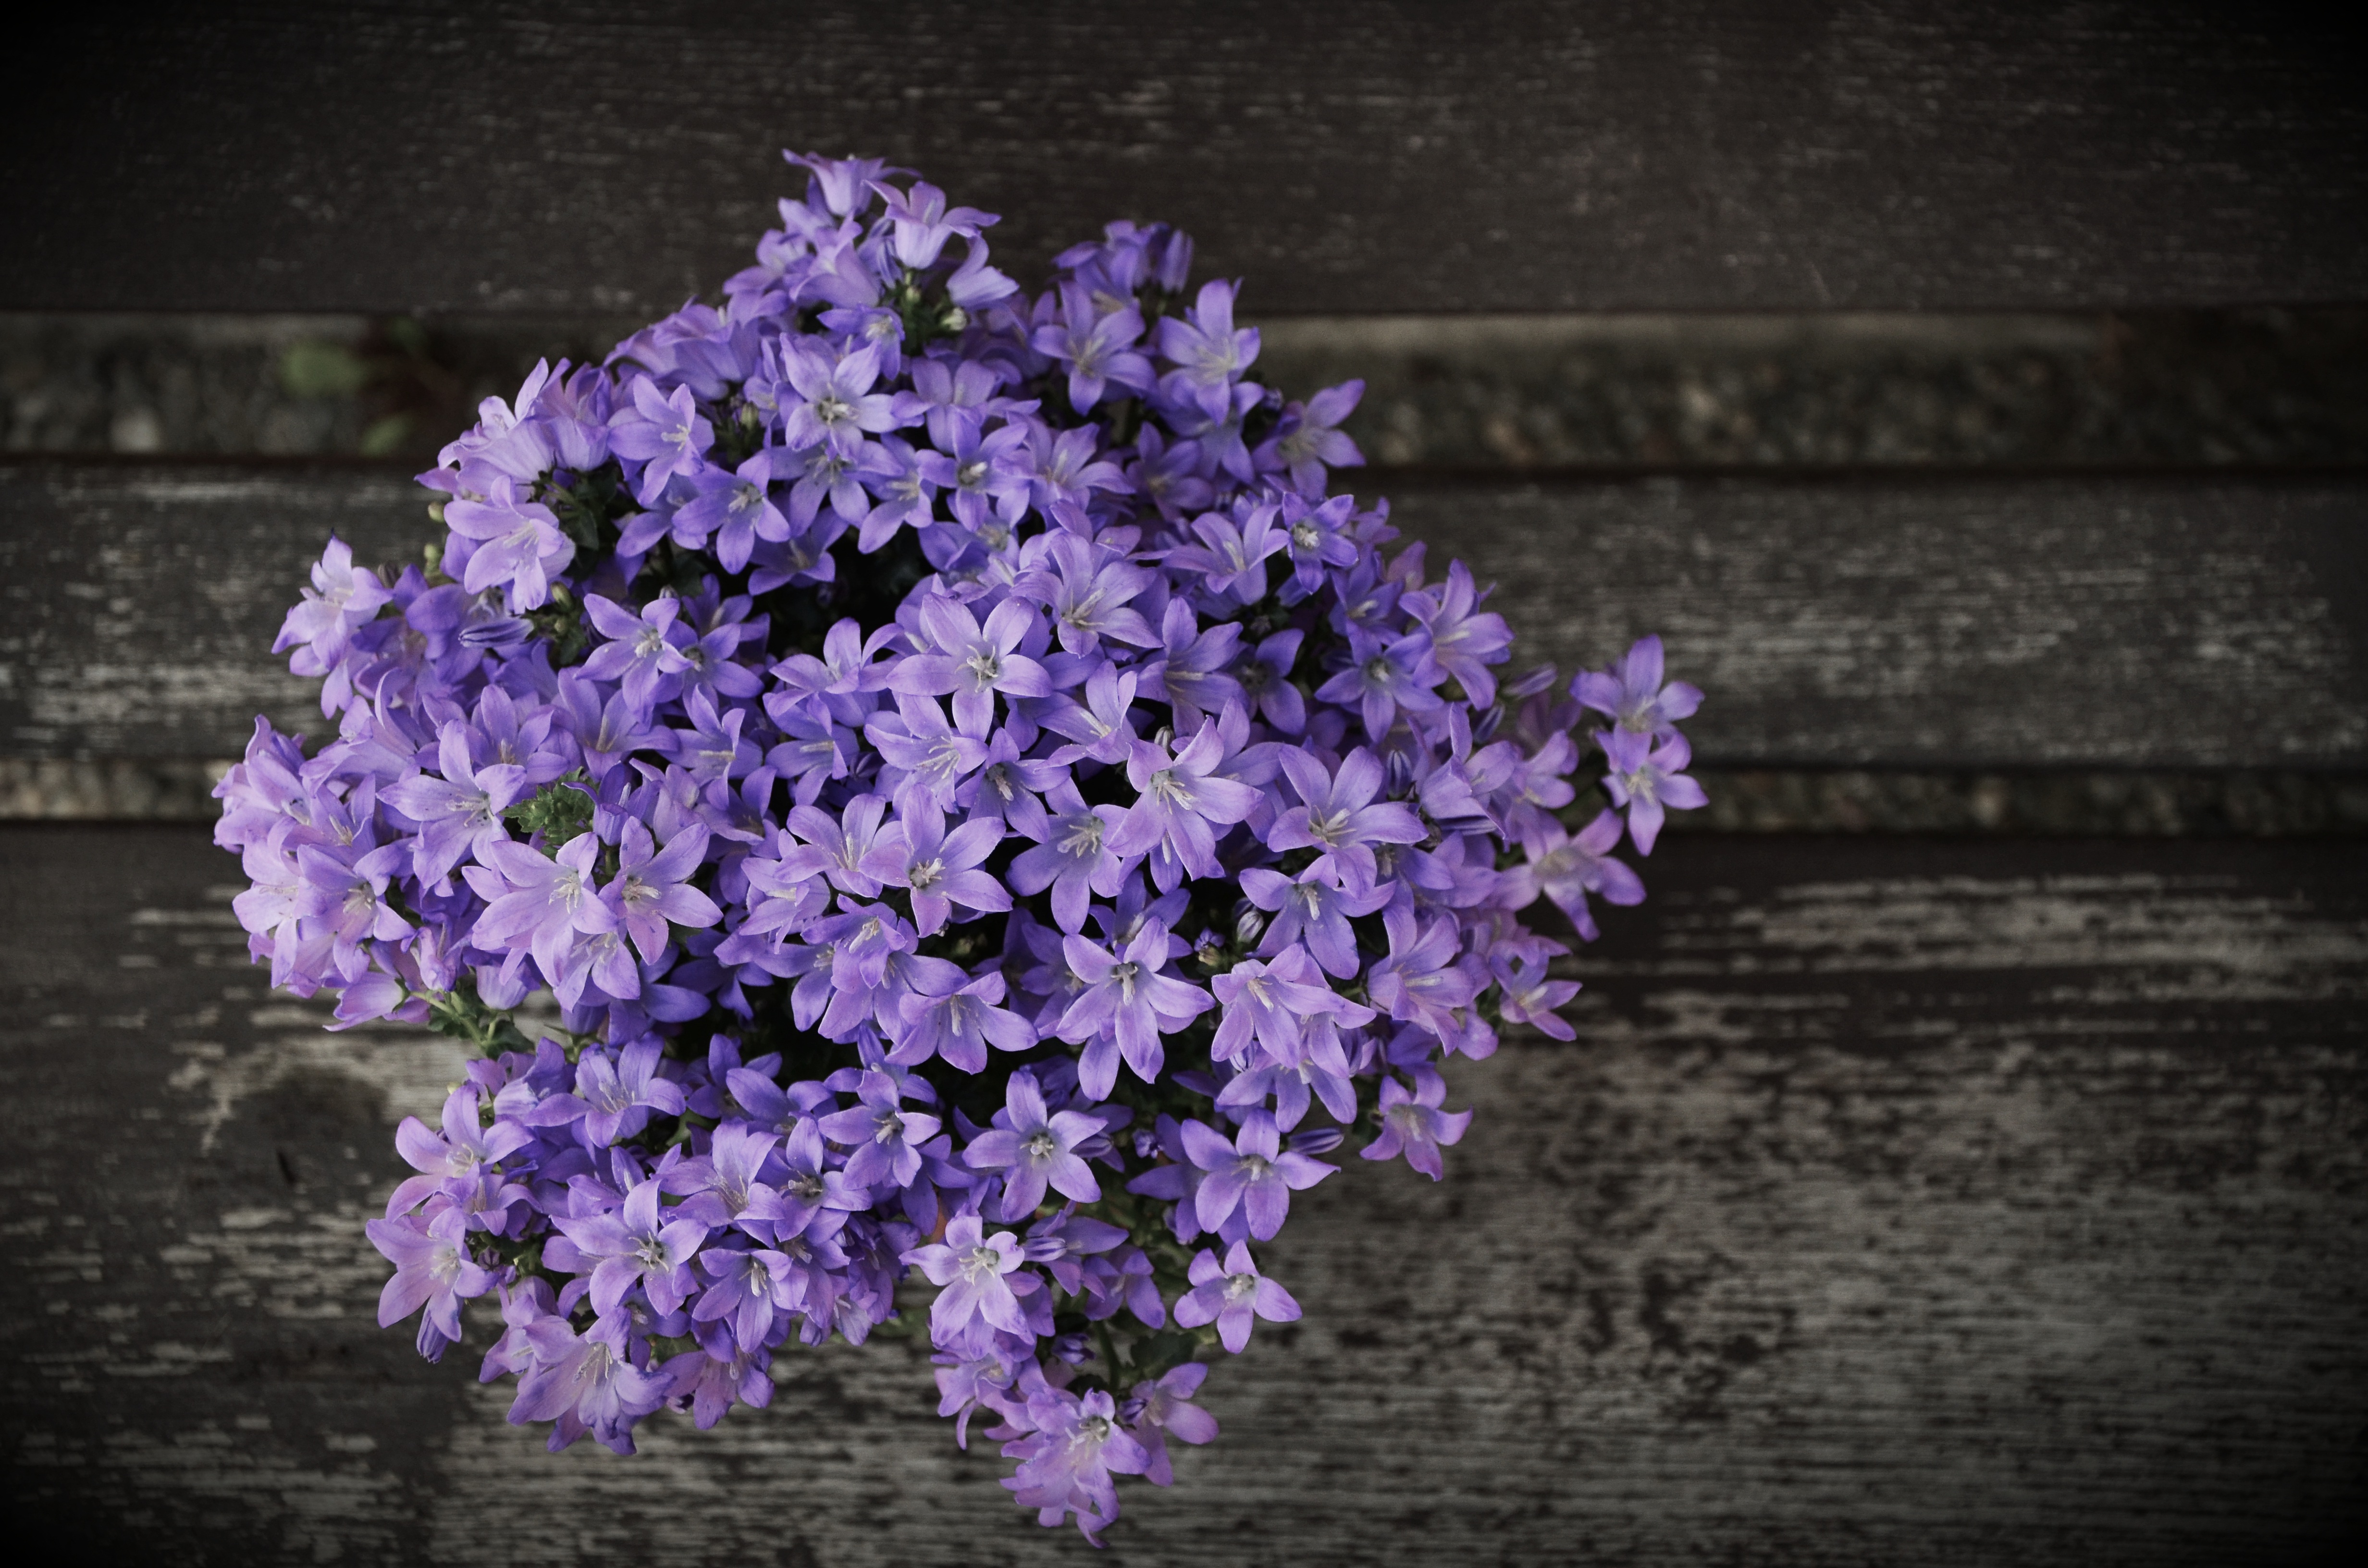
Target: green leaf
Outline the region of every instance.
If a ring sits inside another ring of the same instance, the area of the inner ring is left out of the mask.
[[[291,396],[308,398],[347,397],[359,392],[370,376],[367,364],[348,348],[339,344],[306,339],[290,345],[281,355],[278,372],[283,390]]]
[[[541,788],[534,795],[505,810],[504,816],[529,837],[541,834],[542,853],[555,858],[558,849],[590,829],[595,803],[586,786],[586,774],[579,768]]]

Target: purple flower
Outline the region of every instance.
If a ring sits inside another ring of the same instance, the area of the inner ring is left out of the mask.
[[[1258,356],[1259,335],[1256,329],[1235,330],[1232,319],[1236,285],[1213,279],[1203,286],[1195,302],[1183,318],[1165,317],[1159,324],[1156,340],[1158,354],[1179,368],[1163,381],[1162,391],[1173,402],[1195,405],[1211,420],[1224,419],[1231,409],[1232,385]]]
[[[596,895],[590,883],[600,844],[588,833],[573,839],[551,858],[527,846],[504,840],[485,846],[480,852],[481,865],[464,869],[466,881],[489,905],[473,926],[471,940],[483,948],[500,951],[525,943],[546,975],[559,974],[577,935],[615,929],[617,911]]]
[[[302,880],[297,900],[298,913],[329,935],[335,964],[347,981],[359,979],[369,961],[359,944],[367,940],[395,941],[410,935],[415,928],[385,900],[390,879],[409,857],[409,846],[400,841],[368,851],[350,862],[308,845],[296,854]]]
[[[575,546],[559,528],[555,514],[539,502],[518,502],[512,483],[506,477],[493,480],[485,501],[456,500],[445,506],[445,521],[453,533],[476,542],[463,569],[462,585],[472,595],[502,586],[512,615],[541,607],[550,599],[549,577],[572,562]]]
[[[908,889],[916,932],[926,937],[943,927],[956,904],[975,912],[1000,912],[1011,908],[1011,895],[995,877],[978,869],[1003,836],[1003,824],[992,817],[974,818],[946,834],[943,815],[925,793],[906,797],[896,820],[879,835],[862,858],[861,870],[883,885]]]
[[[1079,1085],[1093,1100],[1108,1098],[1121,1057],[1145,1083],[1157,1079],[1165,1055],[1160,1035],[1176,1032],[1215,1004],[1207,992],[1161,971],[1182,946],[1172,942],[1165,924],[1156,918],[1146,920],[1119,955],[1078,935],[1065,937],[1061,949],[1080,989],[1063,1014],[1056,1031],[1062,1040],[1087,1044],[1079,1062]]]
[[[1421,843],[1428,832],[1413,809],[1398,801],[1374,801],[1386,778],[1380,761],[1361,746],[1349,754],[1333,774],[1311,753],[1294,749],[1282,750],[1277,760],[1304,803],[1279,812],[1265,838],[1269,847],[1277,850],[1314,847],[1323,852],[1315,864],[1337,875],[1346,887],[1360,892],[1372,887],[1378,871],[1372,845]]]
[[[879,375],[879,350],[869,346],[837,358],[801,340],[784,357],[786,380],[798,396],[783,403],[783,439],[791,449],[802,450],[822,444],[835,457],[852,461],[860,455],[863,433],[882,433],[905,423],[894,415],[891,396],[870,391]]]
[[[1072,281],[1060,289],[1061,321],[1035,327],[1031,343],[1038,352],[1068,365],[1068,388],[1073,409],[1083,415],[1103,397],[1108,384],[1112,381],[1138,394],[1148,392],[1156,382],[1151,361],[1133,347],[1144,333],[1141,313],[1130,303],[1105,313],[1086,288]]]
[[[698,871],[710,842],[707,828],[694,823],[682,828],[663,851],[657,849],[649,829],[636,819],[629,819],[623,827],[617,878],[603,892],[612,901],[618,919],[645,960],[655,962],[668,939],[668,923],[696,928],[711,926],[722,920],[722,911],[708,895],[689,884],[689,879]]]
[[[681,688],[680,675],[691,666],[684,651],[694,640],[689,628],[678,622],[682,601],[668,593],[655,597],[637,616],[599,595],[586,595],[585,607],[595,627],[607,641],[595,649],[582,667],[585,676],[602,681],[621,681],[623,698],[637,710],[647,715],[657,703],[676,696]]]
[[[1003,1358],[993,1351],[968,1357],[945,1352],[931,1357],[938,1369],[934,1376],[941,1396],[938,1415],[956,1418],[957,1447],[967,1451],[967,1426],[972,1415],[980,1407],[1000,1411],[1014,1375]]]
[[[1046,697],[1053,690],[1042,665],[1017,651],[1035,619],[1024,602],[1008,598],[990,611],[984,629],[964,606],[934,594],[921,602],[918,614],[920,634],[930,650],[898,660],[887,684],[897,692],[934,697],[953,693],[956,723],[966,732],[980,733],[993,721],[993,692],[1011,697]]]
[[[785,826],[803,843],[784,848],[780,855],[780,875],[784,881],[821,875],[841,892],[860,898],[874,898],[880,891],[880,881],[862,867],[878,838],[888,802],[878,795],[859,795],[848,802],[840,819],[815,806],[799,806],[791,812]]]
[[[493,844],[508,841],[500,814],[530,790],[523,767],[495,762],[478,768],[471,760],[466,724],[457,720],[444,725],[438,744],[442,779],[424,773],[391,783],[381,794],[388,804],[422,824],[415,853],[415,872],[422,883],[439,883],[460,861]]]
[[[1304,598],[1326,585],[1327,570],[1354,566],[1359,558],[1358,545],[1346,531],[1353,508],[1353,497],[1342,495],[1311,507],[1304,498],[1286,497],[1282,511],[1294,573],[1286,597]]]
[[[1006,1172],[1001,1218],[1009,1223],[1024,1221],[1042,1203],[1047,1186],[1076,1202],[1099,1201],[1101,1190],[1089,1166],[1076,1152],[1077,1146],[1103,1134],[1103,1123],[1099,1118],[1070,1110],[1049,1112],[1034,1074],[1024,1068],[1015,1071],[1008,1082],[1006,1108],[996,1115],[993,1129],[981,1133],[964,1149],[963,1163],[975,1170]]]
[[[614,1312],[627,1292],[639,1283],[659,1312],[677,1312],[696,1286],[686,1266],[709,1233],[709,1226],[689,1218],[663,1219],[660,1208],[660,1181],[653,1176],[633,1186],[618,1211],[577,1217],[553,1215],[552,1221],[578,1255],[580,1263],[591,1265],[590,1299],[597,1312],[605,1317]]]
[[[976,1074],[985,1069],[988,1046],[1008,1051],[1025,1051],[1037,1043],[1037,1030],[1017,1014],[996,1005],[1005,998],[1006,983],[1000,971],[990,971],[942,994],[920,989],[905,995],[899,1005],[904,1031],[888,1060],[896,1065],[916,1066],[936,1056],[961,1071]]]
[[[1137,1409],[1131,1423],[1152,1459],[1144,1477],[1155,1484],[1167,1486],[1173,1482],[1172,1465],[1164,1442],[1167,1436],[1196,1446],[1211,1442],[1220,1434],[1217,1420],[1191,1401],[1210,1369],[1205,1363],[1185,1362],[1154,1381],[1139,1381],[1133,1386],[1126,1405]]]
[[[1118,1422],[1111,1394],[1097,1390],[1080,1397],[1064,1390],[1044,1387],[1028,1401],[1028,1418],[1036,1429],[1032,1435],[1003,1445],[1004,1456],[1023,1461],[1003,1484],[1013,1491],[1019,1506],[1038,1509],[1040,1523],[1054,1527],[1073,1510],[1085,1538],[1099,1545],[1095,1533],[1118,1515],[1118,1504],[1111,1473],[1136,1474],[1149,1468],[1150,1455]]]
[[[986,725],[950,725],[944,710],[933,698],[898,692],[895,713],[875,714],[866,722],[864,733],[883,759],[924,789],[941,810],[951,809],[959,784],[987,761],[988,749],[983,739]]]
[[[1259,801],[1257,789],[1216,775],[1225,749],[1218,723],[1205,721],[1189,744],[1172,756],[1166,743],[1138,740],[1129,748],[1127,776],[1139,794],[1108,846],[1121,856],[1142,855],[1164,844],[1189,873],[1197,878],[1217,875],[1214,829],[1245,820]]]
[[[1049,760],[1064,767],[1084,759],[1113,765],[1126,760],[1137,738],[1130,714],[1140,677],[1133,671],[1120,673],[1112,665],[1103,661],[1087,678],[1083,704],[1063,695],[1053,699],[1058,705],[1038,716],[1043,726],[1075,743],[1053,750]]]
[[[1294,943],[1303,942],[1325,971],[1342,979],[1354,978],[1361,965],[1349,920],[1375,913],[1389,902],[1392,895],[1388,885],[1372,887],[1360,894],[1342,888],[1336,874],[1319,859],[1293,879],[1262,867],[1245,869],[1239,878],[1243,892],[1256,907],[1273,913],[1258,950],[1260,957],[1272,958]]]
[[[1616,806],[1626,808],[1629,834],[1639,853],[1649,855],[1664,822],[1664,808],[1692,809],[1707,804],[1707,796],[1699,782],[1683,775],[1691,756],[1689,744],[1681,735],[1673,735],[1666,744],[1655,749],[1651,734],[1618,729],[1612,733],[1597,732],[1595,737],[1607,755],[1610,768],[1604,783]]]
[[[916,416],[925,419],[931,444],[941,452],[962,452],[965,430],[973,443],[986,417],[1002,410],[994,395],[1002,379],[996,368],[973,359],[951,363],[932,357],[916,361],[912,369],[913,392],[897,394],[897,413],[901,423],[910,423]]]
[[[984,1236],[982,1222],[975,1214],[962,1214],[948,1222],[944,1242],[912,1249],[900,1256],[905,1263],[919,1267],[939,1292],[930,1310],[932,1340],[941,1346],[961,1347],[979,1343],[981,1327],[1022,1335],[1030,1332],[1008,1278],[1023,1264],[1019,1244],[1008,1231]]]
[[[1117,897],[1129,867],[1128,860],[1110,851],[1107,842],[1125,818],[1120,807],[1087,806],[1074,786],[1065,782],[1054,789],[1050,805],[1058,815],[1047,815],[1038,826],[1042,841],[1016,857],[1006,873],[1012,890],[1029,897],[1051,888],[1053,918],[1064,934],[1082,931],[1092,896]]]
[[[1289,678],[1305,635],[1294,628],[1266,637],[1253,651],[1246,652],[1229,673],[1242,690],[1248,708],[1285,735],[1298,735],[1305,730],[1307,721],[1304,697],[1300,687]]]
[[[1429,653],[1427,637],[1419,635],[1386,638],[1351,625],[1349,635],[1350,658],[1349,665],[1328,679],[1316,694],[1321,700],[1359,706],[1369,736],[1378,743],[1389,733],[1398,711],[1431,712],[1444,705],[1432,688],[1442,678]]]
[[[488,1129],[479,1126],[481,1097],[474,1088],[464,1085],[449,1095],[441,1114],[441,1137],[414,1117],[405,1117],[396,1131],[396,1149],[419,1175],[401,1182],[391,1196],[386,1212],[390,1219],[415,1207],[441,1187],[473,1183],[482,1173],[533,1141],[533,1133],[513,1119],[500,1117]]]
[[[1246,1218],[1249,1235],[1263,1242],[1277,1234],[1287,1216],[1290,1192],[1312,1187],[1338,1169],[1304,1154],[1283,1149],[1273,1116],[1261,1109],[1249,1112],[1233,1142],[1196,1119],[1181,1123],[1183,1144],[1191,1164],[1204,1173],[1193,1200],[1200,1225],[1214,1232],[1240,1209]]]
[[[1247,1345],[1256,1318],[1281,1323],[1299,1321],[1303,1311],[1286,1290],[1257,1270],[1245,1242],[1234,1242],[1222,1267],[1212,1250],[1201,1249],[1190,1265],[1189,1277],[1193,1288],[1178,1301],[1174,1313],[1179,1325],[1190,1327],[1215,1322],[1224,1346],[1230,1353],[1240,1354]]]
[[[1440,587],[1405,594],[1400,603],[1429,632],[1430,658],[1439,668],[1459,682],[1472,705],[1484,709],[1496,701],[1496,681],[1487,666],[1508,659],[1512,634],[1501,617],[1492,612],[1475,613],[1480,597],[1468,569],[1461,560],[1451,562],[1447,581]]]
[[[629,1044],[615,1060],[598,1049],[587,1050],[578,1062],[575,1094],[552,1096],[530,1120],[545,1126],[574,1119],[570,1112],[583,1116],[585,1136],[596,1146],[607,1146],[640,1131],[648,1122],[652,1110],[679,1116],[685,1104],[680,1085],[660,1074],[661,1046],[653,1039]]]
[[[1486,983],[1485,968],[1463,955],[1457,923],[1452,917],[1421,921],[1408,907],[1393,905],[1383,915],[1391,951],[1368,972],[1368,995],[1394,1019],[1418,1023],[1444,1041],[1461,1040],[1467,1034],[1466,1020],[1458,1015],[1470,1006]]]
[[[736,573],[746,568],[758,539],[781,543],[792,538],[792,525],[770,498],[774,453],[761,450],[746,460],[732,472],[704,467],[693,480],[699,494],[674,513],[673,527],[677,541],[693,549],[704,544],[710,533],[715,534],[716,558],[726,570]]]
[[[1365,383],[1360,379],[1318,392],[1304,404],[1288,404],[1268,448],[1261,448],[1261,469],[1270,463],[1287,469],[1294,487],[1304,497],[1322,499],[1326,483],[1326,468],[1360,466],[1365,460],[1354,442],[1337,428],[1360,403]]]
[[[853,619],[840,619],[825,636],[823,654],[791,653],[774,665],[772,672],[791,697],[818,702],[836,722],[847,725],[860,725],[873,710],[867,695],[886,687],[892,667],[874,657],[898,635],[898,628],[885,626],[867,639]],[[765,706],[779,722],[783,714],[770,697]]]
[[[852,1149],[846,1169],[847,1181],[862,1187],[907,1187],[920,1171],[922,1156],[917,1146],[934,1135],[941,1124],[937,1117],[901,1111],[902,1092],[896,1081],[882,1072],[862,1073],[858,1091],[860,1106],[818,1119],[821,1131],[828,1138]]]
[[[1657,738],[1675,734],[1676,722],[1696,712],[1703,694],[1696,687],[1681,681],[1663,686],[1664,653],[1660,637],[1649,634],[1634,644],[1610,674],[1582,671],[1570,682],[1569,693],[1586,706],[1611,717],[1619,729]]]
[[[1417,1088],[1410,1095],[1395,1077],[1384,1077],[1380,1091],[1382,1133],[1360,1153],[1363,1159],[1377,1161],[1391,1159],[1403,1153],[1409,1165],[1437,1180],[1443,1178],[1441,1146],[1458,1142],[1472,1119],[1473,1112],[1447,1113],[1440,1109],[1445,1091],[1444,1079],[1436,1072],[1426,1068],[1416,1071]]]
[[[1195,725],[1203,714],[1219,711],[1229,702],[1241,701],[1241,688],[1227,671],[1237,656],[1240,626],[1226,620],[1202,629],[1184,598],[1171,599],[1164,616],[1160,653],[1139,670],[1142,696],[1171,704],[1178,731]]]
[[[1211,1045],[1212,1057],[1219,1061],[1236,1061],[1254,1035],[1274,1061],[1290,1062],[1297,1060],[1301,1032],[1309,1018],[1326,1014],[1351,1027],[1369,1022],[1373,1010],[1349,1001],[1331,989],[1304,947],[1284,947],[1271,966],[1255,960],[1243,960],[1211,982],[1224,1012]]]
[[[1224,595],[1243,604],[1253,603],[1266,596],[1268,581],[1265,560],[1288,548],[1288,533],[1275,526],[1276,506],[1264,506],[1255,508],[1242,523],[1217,512],[1196,518],[1191,528],[1201,543],[1179,548],[1168,554],[1168,566],[1201,573],[1204,586],[1211,595]]]
[[[655,505],[670,477],[697,475],[714,439],[712,425],[698,414],[690,388],[678,386],[670,397],[661,393],[648,379],[636,376],[632,380],[632,411],[619,410],[610,425],[610,446],[617,454],[643,463],[637,494],[644,506]]]
[[[626,1321],[622,1316],[602,1319],[580,1337],[564,1318],[555,1314],[540,1317],[523,1332],[534,1362],[522,1377],[507,1419],[514,1425],[550,1419],[557,1423],[549,1447],[557,1452],[588,1431],[613,1452],[632,1453],[632,1424],[665,1402],[666,1382],[633,1367],[625,1348]]]
[[[379,1326],[387,1327],[425,1308],[425,1320],[447,1344],[461,1339],[460,1302],[484,1294],[495,1286],[496,1277],[467,1256],[467,1215],[453,1206],[425,1221],[409,1216],[368,1221],[364,1228],[370,1241],[397,1268],[381,1291],[379,1308]]]
[[[778,1193],[759,1177],[780,1135],[729,1120],[716,1129],[707,1155],[681,1161],[665,1179],[666,1188],[687,1197],[679,1213],[718,1230],[751,1219],[761,1222],[780,1219]]]
[[[962,419],[954,423],[951,452],[928,451],[917,455],[921,477],[949,494],[949,506],[961,525],[974,531],[985,528],[992,514],[999,513],[1006,523],[1016,522],[1028,501],[1030,480],[1021,454],[1028,436],[1026,426],[1009,423],[992,432],[982,434],[979,426]]]
[[[1500,986],[1499,1014],[1508,1024],[1528,1023],[1553,1038],[1569,1041],[1576,1039],[1576,1030],[1555,1011],[1581,990],[1580,982],[1550,979],[1544,959],[1526,960],[1500,954],[1492,957],[1492,971]]]
[[[692,1318],[700,1323],[726,1320],[735,1346],[744,1351],[757,1351],[770,1335],[777,1312],[792,1311],[803,1297],[804,1282],[787,1256],[774,1250],[712,1248],[698,1255],[700,1267],[712,1280],[692,1307]]]
[[[1132,603],[1150,586],[1153,574],[1128,562],[1121,554],[1064,530],[1048,538],[1044,562],[1019,576],[1013,590],[1046,606],[1053,631],[1065,652],[1081,655],[1096,653],[1103,637],[1136,647],[1156,647],[1161,640]]]
[[[390,592],[373,571],[353,567],[351,547],[333,535],[311,574],[313,587],[303,591],[300,604],[289,611],[271,651],[278,653],[303,645],[291,667],[300,675],[324,676],[343,658],[354,630],[374,619],[380,607],[389,601]]]
[[[1591,892],[1615,905],[1633,905],[1643,901],[1645,890],[1634,869],[1610,855],[1621,836],[1623,823],[1616,812],[1606,808],[1574,838],[1550,819],[1524,844],[1529,864],[1506,874],[1506,907],[1519,909],[1543,892],[1566,914],[1583,939],[1593,940],[1599,934],[1585,896]]]
[[[893,224],[894,255],[905,267],[918,271],[935,265],[945,244],[956,235],[975,240],[983,229],[996,222],[996,217],[968,207],[948,209],[943,192],[927,182],[916,181],[907,192],[901,192],[876,180],[870,182],[884,199],[887,217]]]

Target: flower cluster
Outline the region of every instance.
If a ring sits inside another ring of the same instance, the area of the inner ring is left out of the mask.
[[[397,1145],[414,1168],[369,1234],[396,1267],[381,1304],[432,1359],[461,1337],[464,1302],[493,1296],[503,1325],[484,1373],[518,1379],[511,1418],[631,1452],[634,1424],[666,1404],[712,1426],[736,1402],[765,1404],[788,1346],[927,1329],[958,1442],[979,1416],[1004,1447],[1018,1503],[1092,1534],[1118,1514],[1114,1474],[1170,1480],[1170,1441],[1210,1441],[1201,1359],[1301,1311],[1256,1256],[1343,1149],[1438,1176],[1471,1115],[1445,1108],[1444,1057],[1486,1057],[1508,1023],[1569,1038],[1554,942],[1515,918],[1543,895],[1591,937],[1590,900],[1633,904],[1644,891],[1616,844],[1649,853],[1666,808],[1701,803],[1675,724],[1699,701],[1645,641],[1611,674],[1500,676],[1512,638],[1460,562],[1431,576],[1419,543],[1392,552],[1386,506],[1326,494],[1330,471],[1362,460],[1339,428],[1359,382],[1290,403],[1254,379],[1259,335],[1234,323],[1235,285],[1186,286],[1191,244],[1170,228],[1121,223],[1058,257],[1053,287],[1031,301],[988,261],[985,216],[870,163],[793,157],[811,180],[716,305],[693,303],[623,342],[603,366],[541,368],[423,474],[447,537],[401,572],[366,570],[333,540],[279,640],[339,728],[313,755],[265,724],[222,785],[219,842],[245,858],[238,914],[278,986],[334,995],[338,1022],[421,1021],[474,1051],[435,1130],[408,1119]]]

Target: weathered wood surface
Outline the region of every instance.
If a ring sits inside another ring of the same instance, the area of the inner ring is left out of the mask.
[[[2355,846],[1952,846],[1934,841],[1673,840],[1650,864],[1655,896],[1583,960],[1577,1044],[1523,1039],[1452,1074],[1455,1099],[1480,1111],[1442,1186],[1360,1162],[1303,1198],[1270,1261],[1308,1310],[1211,1380],[1221,1442],[1180,1460],[1175,1492],[1132,1491],[1112,1562],[1431,1562],[2146,1563],[2307,1561],[2368,1526],[2368,851]],[[188,827],[0,832],[0,1082],[19,1114],[1,1162],[13,1265],[0,1274],[0,1432],[18,1528],[74,1520],[78,1561],[288,1562],[1037,1562],[1083,1547],[1037,1534],[996,1485],[999,1460],[954,1451],[917,1350],[886,1345],[793,1358],[774,1406],[704,1435],[657,1418],[640,1460],[545,1452],[472,1377],[484,1333],[434,1369],[371,1319],[381,1267],[359,1229],[395,1175],[391,1123],[433,1106],[455,1069],[446,1043],[418,1031],[319,1032],[316,1010],[268,995],[224,905],[234,868]]]
[[[1249,276],[1254,311],[1967,307],[2358,300],[2368,294],[2368,121],[2339,19],[2132,0],[2074,7],[1836,0],[1508,4],[1186,7],[1145,26],[1137,11],[1087,5],[827,4],[711,10],[645,0],[638,4],[402,6],[341,13],[284,4],[62,15],[31,41],[0,185],[0,305],[15,308],[292,310],[665,309],[737,268],[787,185],[780,146],[884,154],[1007,220],[996,238],[1025,267],[1121,216],[1169,218],[1199,235],[1212,271]]]
[[[1497,591],[1526,658],[1600,665],[1648,630],[1665,634],[1675,669],[1716,694],[1690,730],[1707,765],[2358,767],[2368,760],[2368,488],[2354,480],[1925,479],[1861,477],[1840,483],[1679,478],[1559,486],[1392,483],[1398,519],[1432,547],[1434,571],[1457,554]],[[367,560],[409,559],[434,531],[416,488],[383,471],[35,466],[0,469],[0,749],[16,756],[226,756],[241,751],[256,711],[318,729],[317,694],[267,652],[274,631],[332,529]]]

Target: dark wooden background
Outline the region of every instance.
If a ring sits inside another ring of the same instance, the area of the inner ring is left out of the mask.
[[[1654,895],[1578,960],[1577,1043],[1523,1038],[1451,1080],[1479,1114],[1443,1185],[1362,1164],[1313,1193],[1272,1260],[1308,1313],[1211,1380],[1222,1442],[1180,1459],[1176,1490],[1131,1489],[1110,1557],[1123,1562],[2277,1562],[2340,1559],[2368,1517],[2368,839],[1947,836],[1673,834],[1645,869]],[[1114,216],[1170,217],[1200,236],[1204,270],[1247,278],[1244,316],[1385,316],[1422,342],[1445,312],[1760,312],[2322,309],[2368,305],[2368,114],[2351,41],[2271,7],[1859,4],[1201,6],[1156,26],[1121,6],[231,6],[159,20],[77,12],[44,21],[17,61],[0,208],[0,312],[435,314],[507,333],[666,309],[734,268],[787,187],[780,145],[887,154],[991,210],[1015,273]],[[955,1452],[917,1352],[885,1346],[792,1358],[774,1406],[707,1434],[653,1421],[643,1458],[545,1453],[473,1380],[475,1344],[432,1369],[371,1321],[382,1266],[359,1232],[394,1176],[392,1122],[433,1105],[456,1069],[442,1042],[401,1029],[324,1034],[320,1009],[268,994],[227,908],[237,869],[194,824],[0,824],[0,1074],[12,1119],[0,1158],[0,1439],[15,1526],[85,1560],[154,1562],[1021,1562],[1084,1551],[1009,1507],[994,1457]],[[2265,767],[2340,790],[2368,768],[2368,491],[2356,453],[2337,462],[1656,467],[1650,472],[1376,471],[1410,530],[1495,578],[1524,642],[1570,666],[1656,628],[1711,696],[1695,733],[1712,768],[2093,778],[2149,767],[2203,781]],[[178,766],[234,755],[254,711],[300,721],[310,700],[263,650],[323,537],[407,554],[427,527],[403,466],[360,460],[17,451],[0,461],[0,761],[28,767]]]

